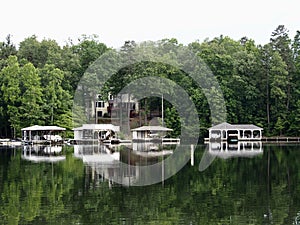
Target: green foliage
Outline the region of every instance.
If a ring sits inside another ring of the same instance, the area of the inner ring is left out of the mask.
[[[67,90],[64,90],[62,86],[64,81],[64,72],[58,68],[55,68],[55,65],[51,64],[47,64],[40,70],[41,78],[42,76],[43,98],[45,103],[43,109],[46,116],[45,120],[47,121],[47,124],[52,125],[56,124],[69,129],[72,129],[71,118],[71,112],[70,110],[72,102],[71,101],[71,96]]]
[[[16,55],[17,53],[16,47],[15,46],[11,41],[11,36],[9,35],[7,35],[6,40],[5,42],[0,42],[0,61],[3,60],[7,59],[9,56]]]
[[[71,130],[76,123],[90,120],[84,117],[84,110],[75,110],[72,125],[72,99],[78,84],[84,73],[87,78],[87,85],[81,88],[83,92],[89,89],[97,90],[99,86],[103,85],[102,93],[104,97],[109,92],[116,94],[129,83],[137,79],[149,76],[155,76],[171,80],[182,87],[189,95],[196,107],[199,117],[200,136],[204,137],[208,127],[223,119],[222,115],[215,115],[217,121],[212,121],[211,113],[218,110],[220,97],[216,91],[216,87],[199,88],[193,80],[184,72],[177,69],[176,61],[188,66],[182,49],[183,45],[175,39],[164,39],[157,42],[150,42],[141,44],[141,48],[136,48],[137,44],[133,41],[126,41],[122,47],[120,57],[109,57],[116,68],[121,65],[126,65],[111,77],[104,85],[102,80],[94,79],[94,74],[101,72],[103,68],[108,71],[114,71],[105,65],[101,68],[93,67],[93,62],[110,49],[99,41],[96,35],[81,37],[75,45],[72,41],[61,48],[55,40],[45,39],[40,41],[34,35],[23,40],[17,50],[8,35],[5,41],[0,43],[0,136],[19,136],[21,127],[33,124],[56,124],[67,128]],[[263,126],[265,135],[299,135],[300,66],[300,31],[297,31],[293,40],[289,37],[288,30],[283,25],[279,25],[271,35],[270,42],[263,46],[257,46],[253,40],[244,37],[237,41],[230,38],[222,36],[202,42],[192,42],[187,46],[206,64],[218,81],[224,95],[226,107],[226,121],[233,123],[251,123]],[[179,129],[184,121],[179,121],[174,110],[174,105],[165,102],[165,118],[167,125],[175,129],[173,135],[179,135]],[[142,97],[141,108],[144,113],[144,123],[152,110],[160,110],[160,101],[150,98]],[[144,48],[150,50],[144,57],[149,57],[149,61],[137,62],[132,60],[131,56],[138,56]],[[151,61],[152,51],[158,51],[161,63],[155,63]],[[177,57],[173,65],[162,63]],[[172,89],[172,85],[162,86],[161,89]],[[213,97],[210,106],[207,97]],[[284,124],[283,128],[278,121],[278,117]],[[203,84],[211,81],[203,79]],[[114,56],[114,50],[109,53]]]
[[[22,97],[20,98],[21,102],[20,107],[20,113],[22,116],[22,127],[31,126],[35,124],[41,124],[43,116],[41,107],[43,103],[42,97],[42,91],[40,79],[37,69],[30,63],[28,63],[22,67],[20,71],[21,83]]]
[[[16,56],[9,56],[6,63],[8,65],[2,69],[0,75],[1,73],[1,92],[2,96],[1,99],[3,99],[2,105],[3,109],[2,120],[5,121],[9,121],[4,125],[9,126],[13,129],[12,134],[13,137],[16,137],[16,132],[20,131],[21,126],[20,121],[20,116],[19,107],[21,103],[20,100],[21,95],[20,80],[20,68]]]
[[[167,127],[173,129],[172,134],[171,132],[172,137],[179,137],[181,132],[181,127],[180,118],[178,114],[178,113],[174,107],[170,107],[165,110],[165,117],[166,119],[164,120],[166,128]]]
[[[282,134],[282,130],[284,129],[285,125],[285,124],[281,117],[278,117],[275,125],[275,129],[277,133],[277,134],[281,136]]]

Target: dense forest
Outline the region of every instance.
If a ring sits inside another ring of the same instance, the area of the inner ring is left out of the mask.
[[[264,135],[300,136],[300,31],[297,31],[294,37],[289,37],[289,32],[285,26],[279,25],[270,36],[270,42],[264,45],[257,45],[254,40],[244,37],[239,40],[234,40],[229,37],[222,36],[201,42],[197,41],[186,46],[193,51],[206,63],[217,78],[222,90],[226,102],[227,116],[227,123],[252,123],[264,128]],[[73,99],[78,83],[88,67],[98,58],[110,49],[106,44],[102,43],[97,36],[82,36],[75,45],[71,40],[62,47],[54,40],[46,39],[39,41],[35,35],[25,39],[16,46],[9,35],[0,45],[0,137],[20,137],[20,128],[36,124],[45,125],[58,125],[66,128],[70,131],[73,127],[72,114]],[[205,135],[206,128],[211,126],[210,115],[204,95],[195,86],[185,87],[198,110],[200,124],[201,136]],[[172,105],[166,103],[165,116],[166,124],[175,129],[174,134],[178,135],[180,123],[176,117],[176,111]],[[125,82],[122,78],[139,70],[125,69],[119,72],[114,84]],[[135,45],[135,41],[127,41],[120,49],[125,52],[129,51]],[[175,46],[182,45],[175,39],[163,39],[161,43]],[[158,108],[149,101],[148,110]],[[182,84],[188,84],[184,80],[180,80]],[[174,75],[170,68],[165,68]]]

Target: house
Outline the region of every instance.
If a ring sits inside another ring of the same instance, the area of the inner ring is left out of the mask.
[[[120,127],[112,124],[84,124],[80,127],[78,127],[73,129],[74,133],[74,139],[76,143],[86,143],[101,140],[99,141],[111,140],[116,138],[117,132],[121,131],[120,130]]]
[[[219,124],[209,128],[209,136],[208,140],[211,141],[234,141],[232,142],[241,141],[254,141],[261,140],[262,136],[262,132],[263,128],[250,124],[230,124],[225,122],[220,124]]]
[[[97,95],[97,100],[96,98],[95,105],[96,121],[97,121],[101,118],[111,116],[111,109],[113,108],[113,104],[114,98],[112,94],[108,94],[108,100],[104,100],[104,99],[101,95]]]
[[[97,95],[97,98],[95,102],[95,116],[97,123],[101,119],[109,117],[113,117],[113,118],[117,117],[118,114],[120,110],[120,108],[128,110],[128,108],[130,112],[130,116],[131,118],[133,114],[139,110],[139,106],[138,101],[132,96],[134,95],[124,94],[118,94],[117,96],[113,96],[113,95],[109,93],[108,96],[108,100],[105,100],[101,95]]]
[[[61,143],[62,141],[62,137],[60,136],[61,132],[65,131],[67,129],[57,126],[43,126],[35,125],[33,126],[27,127],[21,129],[22,135],[22,142],[32,144],[42,144],[57,143]]]

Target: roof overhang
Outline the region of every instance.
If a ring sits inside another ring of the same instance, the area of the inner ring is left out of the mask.
[[[173,129],[168,128],[160,126],[141,126],[143,127],[139,127],[131,130],[132,131],[172,131]]]
[[[36,125],[32,126],[20,129],[23,131],[64,131],[67,129],[65,128],[64,128],[56,126],[43,126]]]

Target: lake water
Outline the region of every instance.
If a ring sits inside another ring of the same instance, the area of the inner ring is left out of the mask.
[[[135,186],[115,183],[112,178],[116,176],[123,176],[126,181],[137,178],[138,174],[133,168],[119,166],[118,159],[136,165],[143,165],[154,164],[166,158],[172,149],[167,149],[164,155],[148,157],[142,154],[135,154],[130,148],[110,149],[110,158],[106,157],[103,152],[108,150],[97,147],[80,147],[66,146],[52,150],[53,155],[49,157],[49,149],[12,149],[1,147],[0,152],[0,224],[151,224],[300,224],[300,145],[289,145],[263,145],[262,150],[251,154],[229,154],[225,152],[212,156],[206,150],[206,145],[198,145],[194,152],[194,159],[186,164],[177,174],[162,182],[146,186]],[[203,156],[209,158],[205,165],[199,165]],[[101,160],[89,156],[102,154]]]

